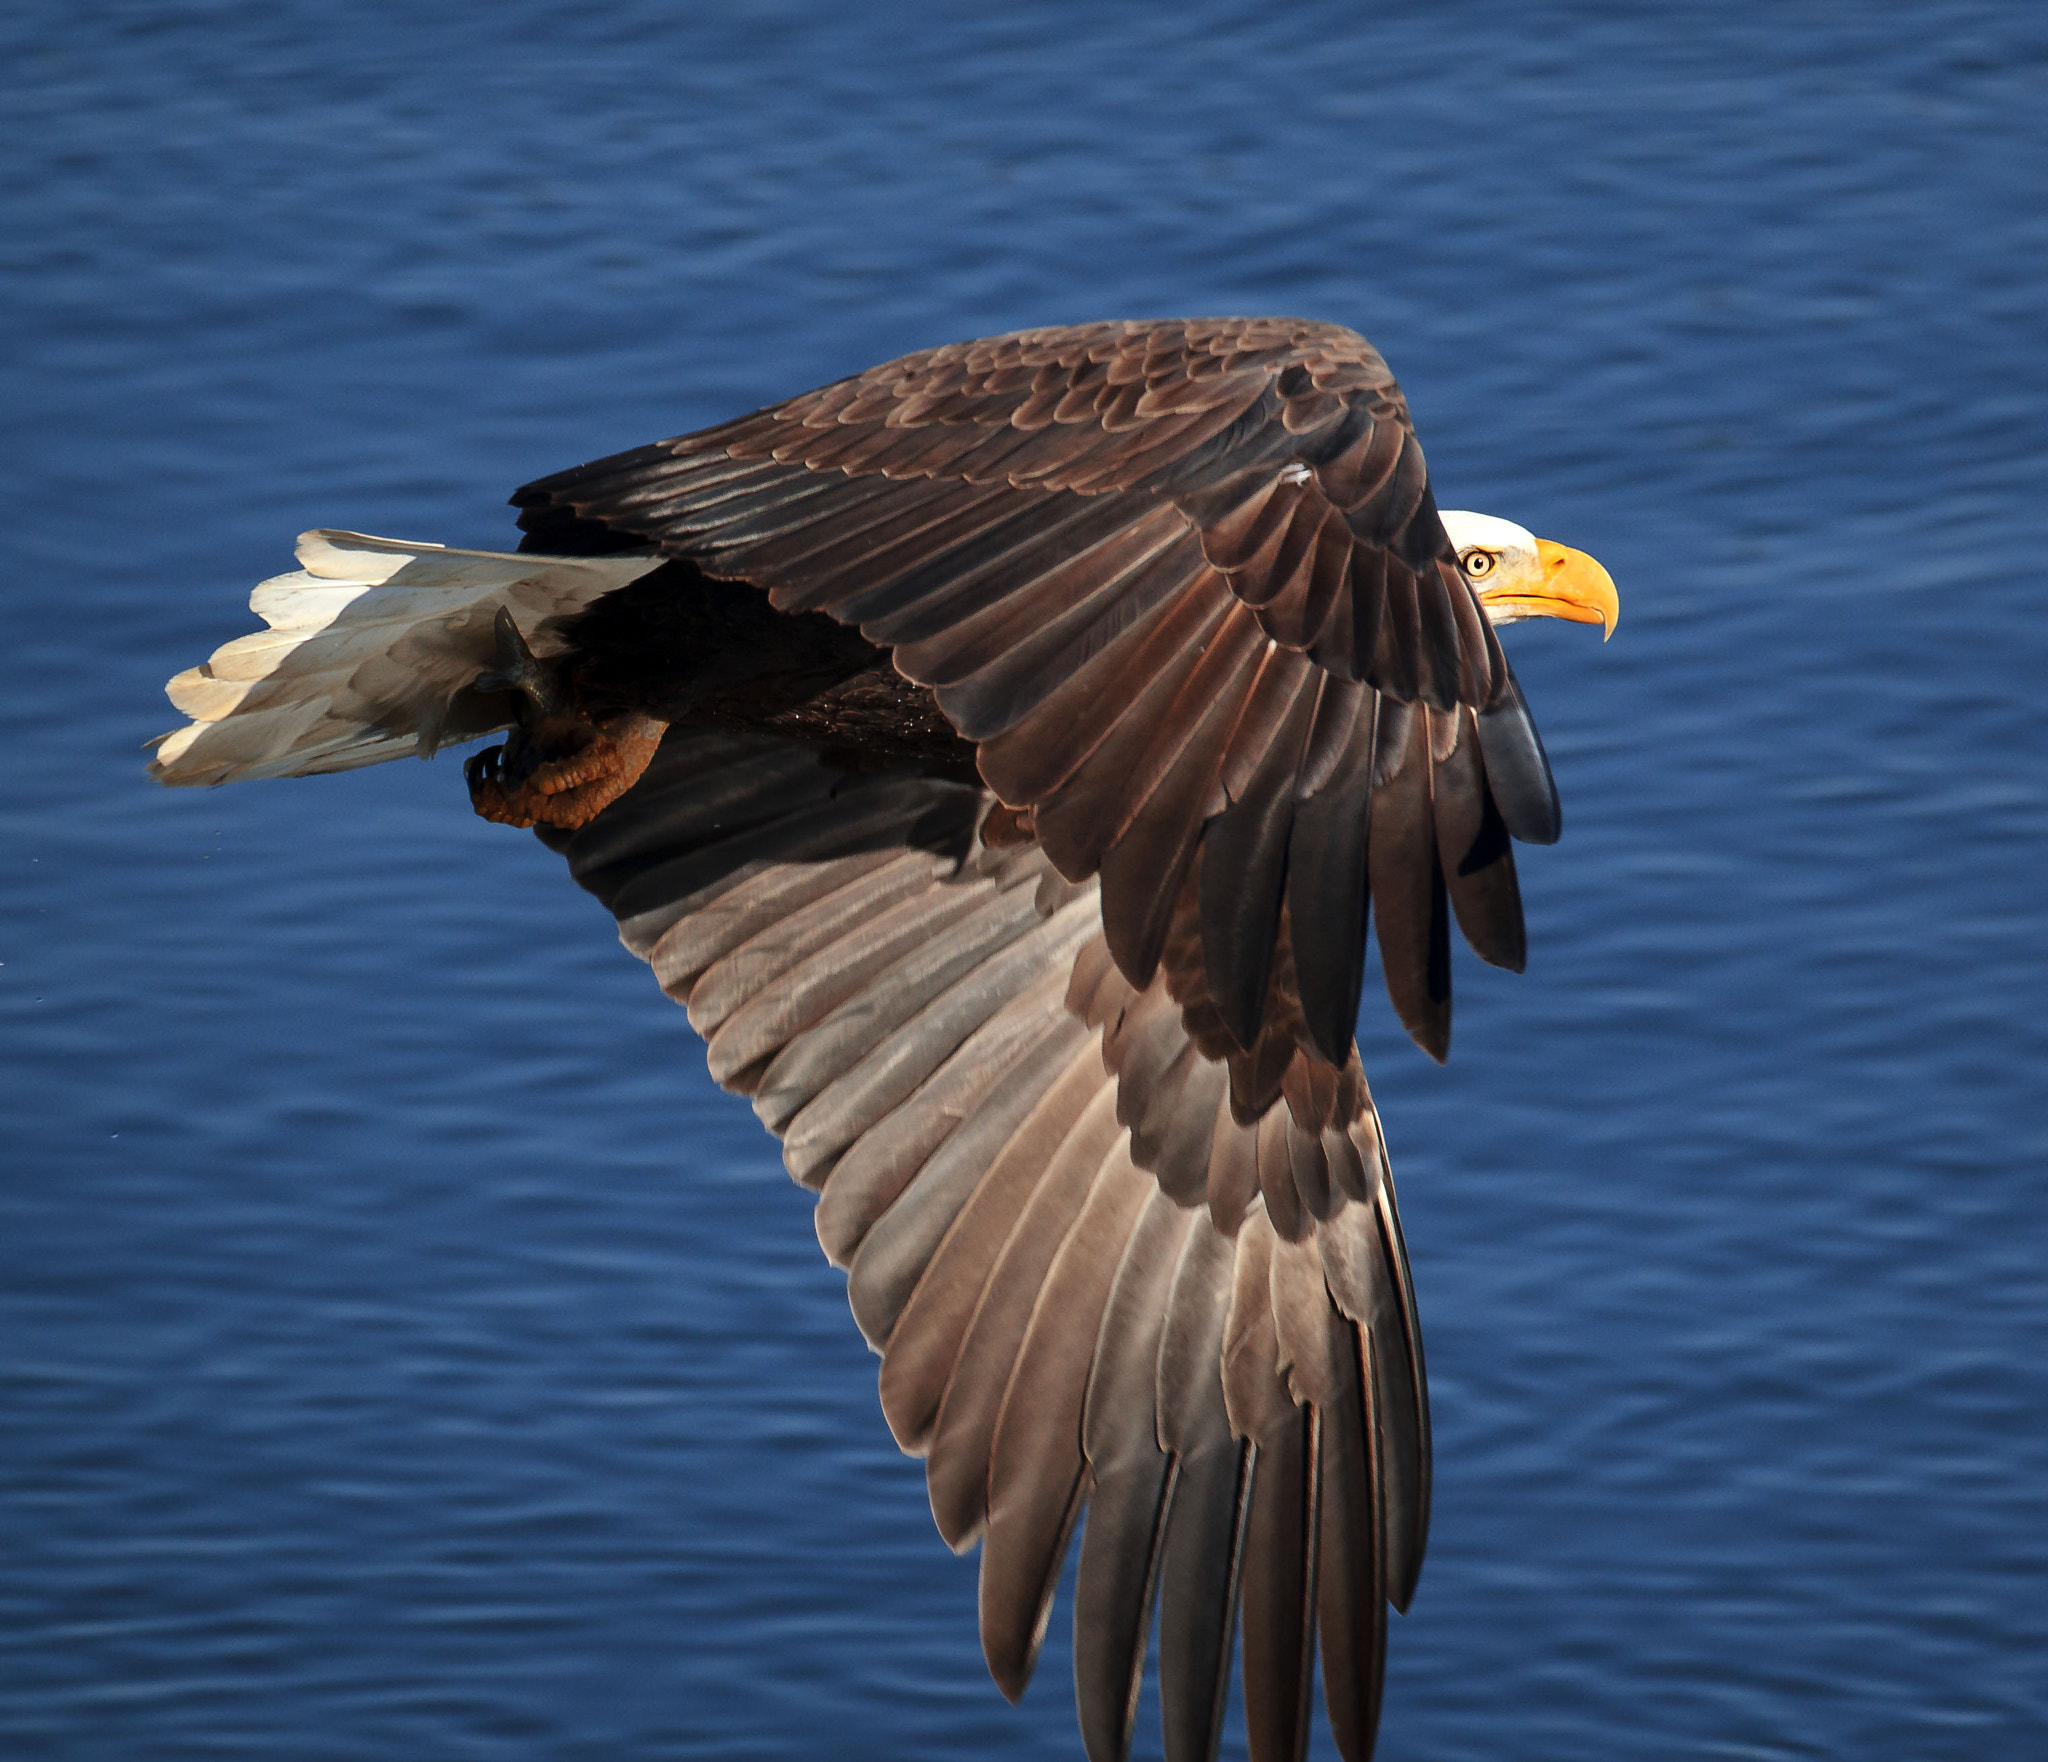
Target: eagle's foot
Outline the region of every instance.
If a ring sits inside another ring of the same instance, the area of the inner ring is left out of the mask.
[[[633,786],[644,773],[660,743],[666,724],[627,710],[583,710],[556,676],[533,656],[507,610],[497,616],[498,667],[476,680],[478,690],[517,690],[521,696],[519,723],[503,744],[474,755],[464,766],[473,809],[486,820],[527,828],[542,824],[568,829],[580,827]]]
[[[464,768],[474,811],[487,820],[527,828],[543,824],[569,829],[580,827],[638,782],[659,746],[666,724],[628,713],[604,722],[575,718],[551,718],[530,729],[515,730],[504,745],[473,755]]]

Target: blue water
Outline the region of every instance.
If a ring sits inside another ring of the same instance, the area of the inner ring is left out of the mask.
[[[1507,515],[1605,560],[1625,596],[1614,643],[1561,627],[1512,633],[1566,798],[1566,841],[1523,861],[1534,959],[1522,979],[1464,965],[1453,1062],[1430,1067],[1368,997],[1365,1051],[1391,1137],[1428,1336],[1440,1464],[1432,1552],[1413,1615],[1394,1626],[1387,1757],[2029,1759],[2048,1753],[2048,1011],[2043,1011],[2048,490],[2048,17],[2017,5],[1637,7],[966,7],[180,4],[17,4],[0,21],[0,401],[9,483],[0,555],[0,1756],[81,1758],[1073,1757],[1062,1629],[1022,1709],[1004,1706],[979,1663],[971,1563],[948,1556],[874,1406],[873,1369],[768,1139],[707,1081],[689,1029],[538,845],[472,819],[450,762],[201,794],[147,786],[138,744],[172,724],[160,681],[250,625],[242,601],[313,524],[501,546],[511,485],[591,455],[703,424],[925,343],[1038,323],[1160,312],[1305,312],[1365,329],[1402,374],[1445,502]]]

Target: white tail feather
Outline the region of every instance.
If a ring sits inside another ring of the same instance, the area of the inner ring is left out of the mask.
[[[232,641],[167,683],[167,696],[192,722],[160,739],[150,773],[166,785],[194,785],[345,770],[417,753],[508,726],[509,697],[471,691],[472,681],[496,662],[493,621],[500,606],[508,607],[538,657],[562,652],[562,626],[596,600],[648,572],[663,560],[652,553],[572,558],[462,550],[335,531],[303,533],[296,548],[301,570],[265,581],[253,590],[250,605],[270,628]]]

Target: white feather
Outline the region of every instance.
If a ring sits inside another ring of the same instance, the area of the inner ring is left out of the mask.
[[[1463,510],[1441,510],[1440,518],[1455,548],[1461,552],[1475,545],[1501,553],[1522,553],[1532,558],[1536,557],[1538,540],[1527,528],[1501,518]]]
[[[264,581],[251,594],[250,606],[269,628],[224,644],[205,663],[176,675],[165,688],[173,705],[193,721],[160,739],[150,773],[168,785],[190,785],[345,770],[410,754],[429,756],[444,741],[470,738],[506,726],[507,697],[474,693],[470,683],[496,661],[493,621],[500,606],[509,608],[535,653],[543,658],[563,651],[562,625],[600,598],[661,564],[654,554],[569,558],[463,550],[336,531],[313,531],[298,539],[300,570]]]

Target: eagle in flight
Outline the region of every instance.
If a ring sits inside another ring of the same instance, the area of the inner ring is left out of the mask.
[[[506,731],[465,767],[473,808],[556,849],[708,1043],[709,1070],[778,1136],[879,1368],[880,1402],[899,1446],[924,1458],[936,1526],[956,1551],[980,1542],[979,1623],[990,1672],[1013,1700],[1031,1675],[1072,1531],[1086,1507],[1072,1625],[1079,1724],[1095,1762],[1127,1753],[1155,1611],[1165,1755],[1207,1762],[1217,1747],[1236,1648],[1254,1762],[1294,1762],[1306,1746],[1316,1654],[1336,1747],[1355,1762],[1373,1748],[1390,1607],[1407,1608],[1423,1558],[1432,1471],[1421,1337],[1383,1140],[1354,1039],[1370,922],[1394,1012],[1439,1061],[1450,1032],[1450,923],[1488,963],[1520,970],[1526,949],[1512,841],[1554,842],[1561,820],[1546,757],[1494,627],[1537,615],[1614,627],[1615,586],[1595,561],[1497,518],[1438,510],[1403,396],[1377,351],[1346,328],[1275,318],[1042,328],[913,354],[736,420],[554,474],[517,491],[518,553],[487,553],[318,530],[250,602],[265,623],[167,686],[190,723],[159,741],[151,772],[174,786],[338,771]]]

